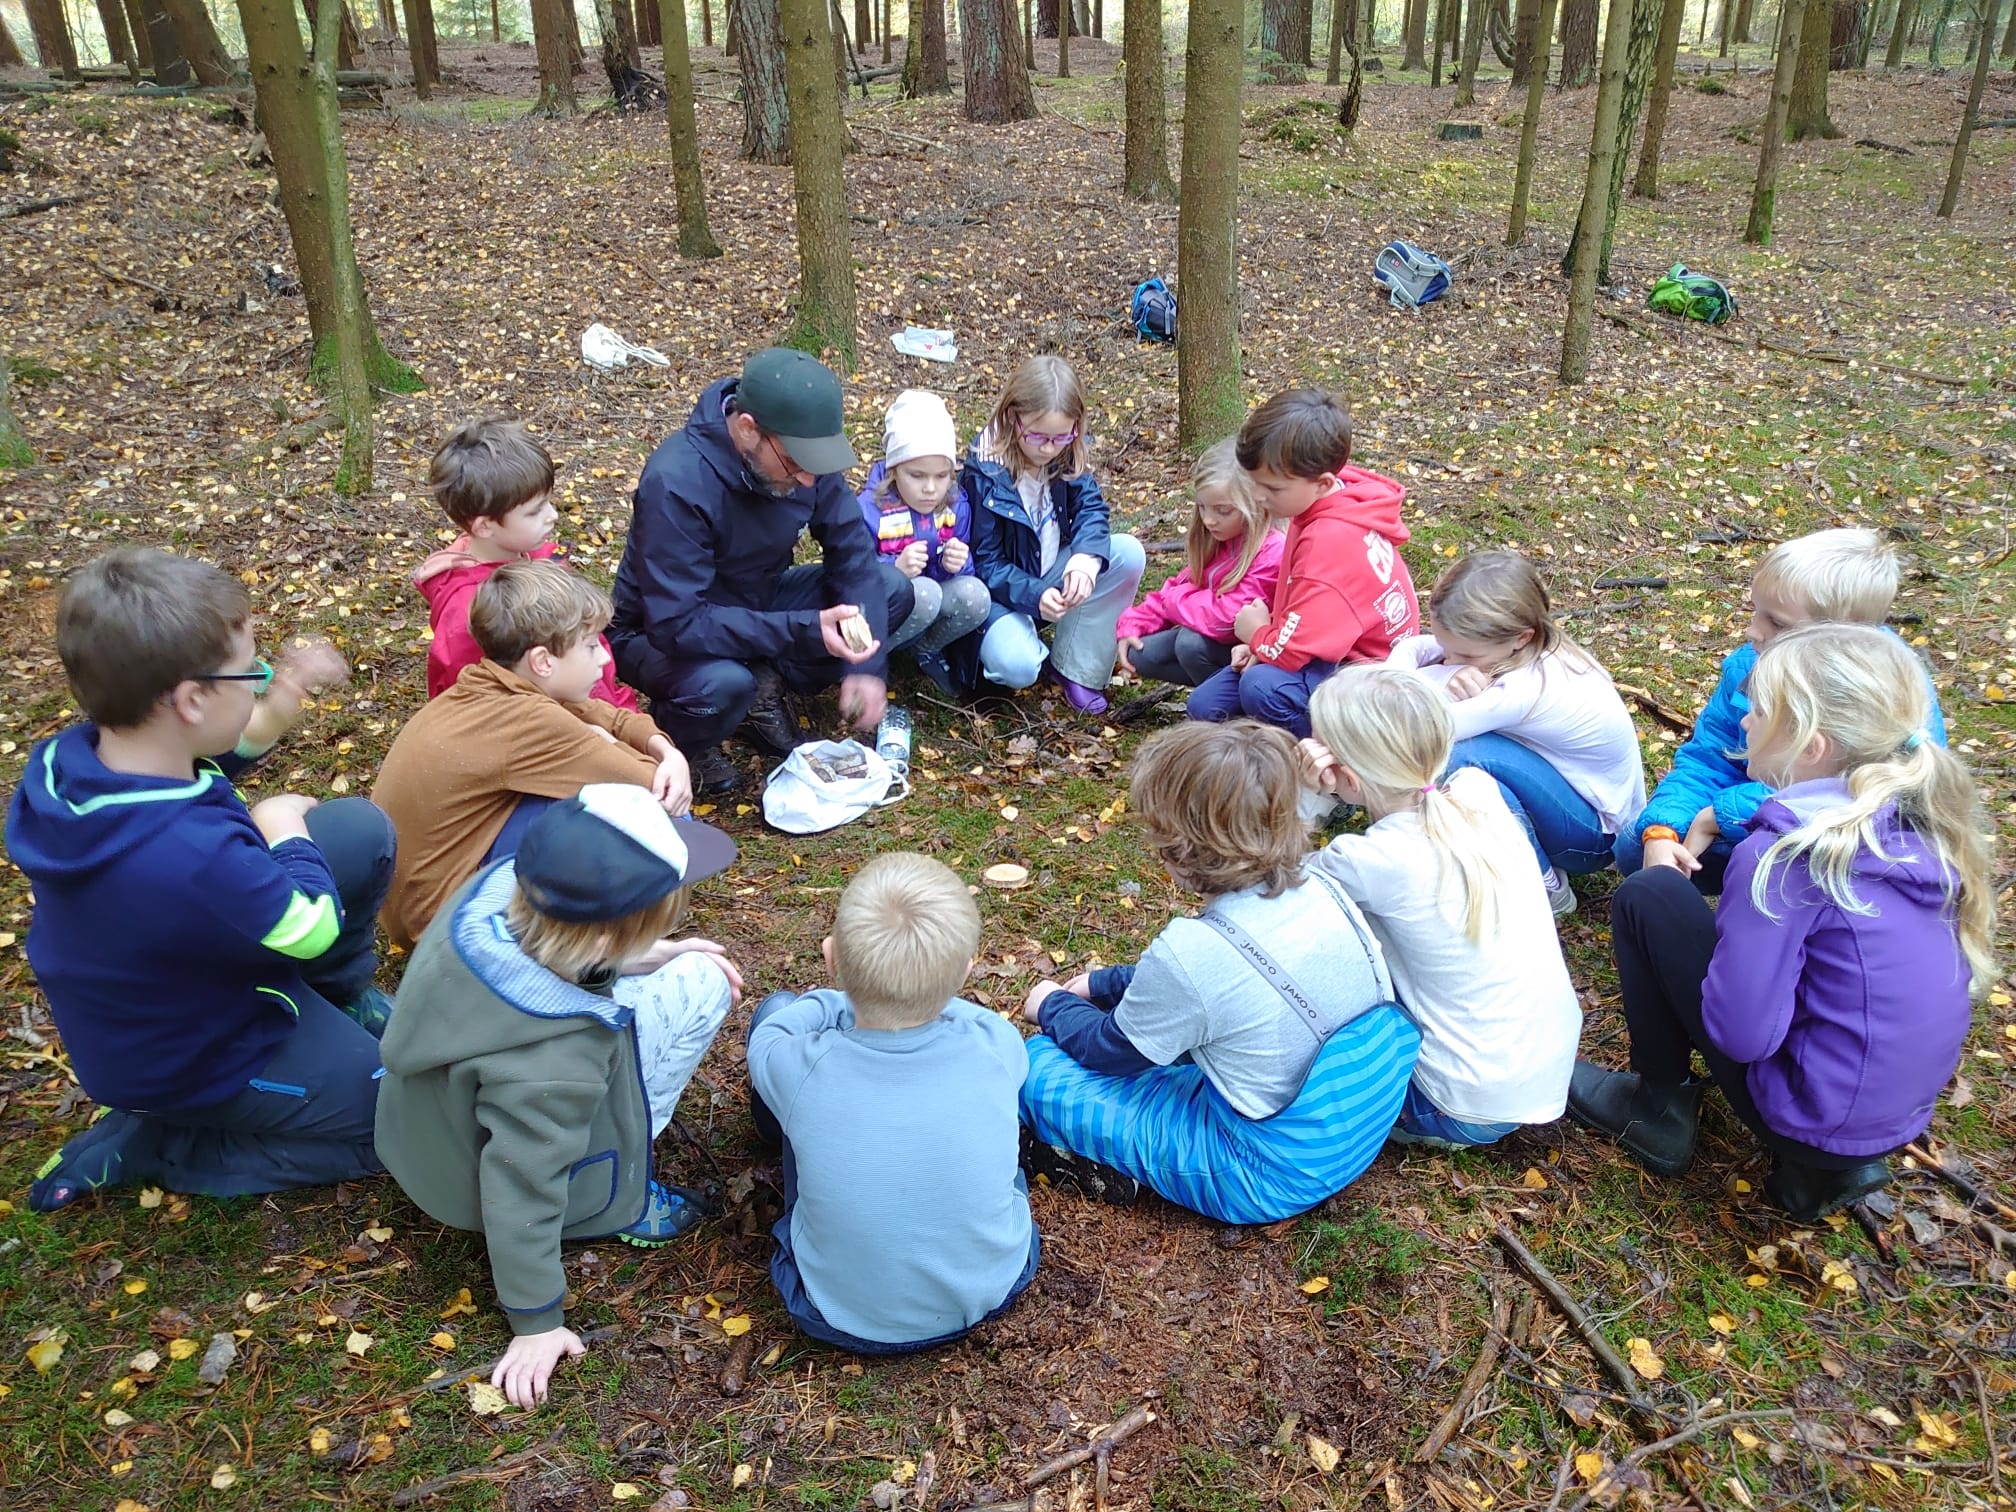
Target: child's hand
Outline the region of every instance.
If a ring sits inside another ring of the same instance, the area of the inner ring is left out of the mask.
[[[654,773],[651,785],[652,797],[661,804],[667,814],[676,817],[690,813],[692,798],[690,769],[685,756],[675,748],[661,759]]]
[[[1242,643],[1250,642],[1252,637],[1264,629],[1269,622],[1269,612],[1265,604],[1255,599],[1240,609],[1233,623],[1233,631],[1237,640]]]
[[[1688,876],[1700,870],[1701,864],[1695,854],[1682,842],[1656,838],[1645,843],[1643,850],[1643,865],[1648,868],[1656,866],[1670,866]]]
[[[743,985],[743,977],[723,946],[710,940],[699,938],[663,939],[654,942],[642,952],[625,963],[621,974],[628,976],[652,974],[683,953],[702,954],[714,962],[728,979],[732,1004],[740,1002]]]
[[[1456,668],[1446,680],[1444,690],[1450,701],[1462,701],[1478,696],[1493,686],[1495,679],[1478,667],[1466,665]]]
[[[1117,659],[1119,667],[1130,675],[1139,675],[1131,661],[1130,653],[1141,648],[1144,643],[1144,638],[1136,636],[1124,636],[1119,638],[1117,645]]]
[[[305,815],[319,804],[319,800],[307,795],[282,794],[261,801],[250,809],[250,817],[270,847],[287,838],[308,836]]]
[[[1721,834],[1712,804],[1703,808],[1692,821],[1682,842],[1689,854],[1698,859]]]
[[[906,577],[914,578],[922,574],[928,564],[928,544],[919,538],[910,542],[893,558],[893,566]]]
[[[502,1390],[509,1401],[522,1410],[532,1410],[546,1399],[553,1370],[561,1359],[584,1354],[587,1348],[573,1331],[563,1326],[542,1333],[516,1336],[492,1372],[491,1385]]]
[[[1304,781],[1319,792],[1335,792],[1337,787],[1338,766],[1330,750],[1320,741],[1313,738],[1303,738],[1298,743],[1304,762]]]
[[[970,558],[970,549],[966,542],[954,536],[943,543],[940,552],[941,564],[947,573],[955,574],[963,571]]]
[[[1091,1001],[1090,971],[1085,971],[1078,974],[1063,984],[1063,990],[1086,1000]]]
[[[1039,614],[1045,621],[1055,622],[1061,619],[1071,608],[1060,589],[1052,588],[1044,591],[1039,600]]]
[[[1075,607],[1090,597],[1100,568],[1099,559],[1079,552],[1067,559],[1061,581],[1060,589],[1066,608]]]
[[[1027,995],[1021,1010],[1022,1018],[1033,1025],[1038,1023],[1041,1004],[1053,993],[1069,989],[1052,979],[1044,979],[1032,986]]]
[[[1229,666],[1236,672],[1242,672],[1254,663],[1255,657],[1250,645],[1242,642],[1233,647]]]
[[[325,639],[313,639],[290,647],[280,657],[275,667],[274,686],[303,698],[348,679],[350,670],[346,659]]]

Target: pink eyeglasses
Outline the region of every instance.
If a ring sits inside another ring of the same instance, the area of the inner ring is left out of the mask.
[[[1060,447],[1068,446],[1077,439],[1078,433],[1075,429],[1064,433],[1052,434],[1041,433],[1018,427],[1021,440],[1033,446],[1043,447],[1050,446]]]

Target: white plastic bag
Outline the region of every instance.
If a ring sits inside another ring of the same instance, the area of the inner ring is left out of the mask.
[[[820,833],[858,818],[883,800],[893,781],[889,765],[878,753],[853,740],[841,742],[817,741],[797,746],[767,778],[762,803],[765,820],[775,828],[793,834]]]
[[[660,368],[670,367],[670,359],[654,348],[632,344],[604,324],[597,323],[588,327],[581,337],[581,349],[584,360],[596,368],[607,371],[628,365],[630,358],[634,357]]]
[[[955,362],[959,354],[954,332],[948,329],[929,328],[910,325],[891,337],[892,345],[901,353],[926,360],[943,363]]]

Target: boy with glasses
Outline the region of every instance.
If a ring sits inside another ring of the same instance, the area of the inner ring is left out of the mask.
[[[33,883],[35,909],[26,951],[82,1088],[108,1110],[47,1161],[30,1190],[30,1208],[52,1212],[97,1189],[147,1181],[193,1195],[234,1196],[355,1178],[381,1170],[372,1145],[378,1046],[391,1001],[373,987],[376,914],[393,871],[394,837],[387,817],[365,800],[278,795],[247,809],[230,780],[298,719],[305,696],[348,671],[328,646],[305,648],[271,666],[256,656],[245,586],[214,566],[156,550],[127,547],[103,555],[70,579],[57,612],[57,648],[85,721],[38,745],[30,756],[6,820],[7,853]]]

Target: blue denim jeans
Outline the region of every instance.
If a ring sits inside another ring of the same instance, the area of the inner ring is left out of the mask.
[[[1388,1139],[1395,1143],[1471,1147],[1487,1146],[1496,1143],[1521,1126],[1515,1122],[1465,1122],[1444,1113],[1411,1081],[1396,1124]]]
[[[1506,735],[1492,732],[1456,741],[1445,771],[1475,768],[1494,777],[1509,808],[1527,834],[1543,873],[1551,867],[1568,876],[1598,871],[1612,864],[1614,836],[1605,830],[1596,811],[1541,754]]]

